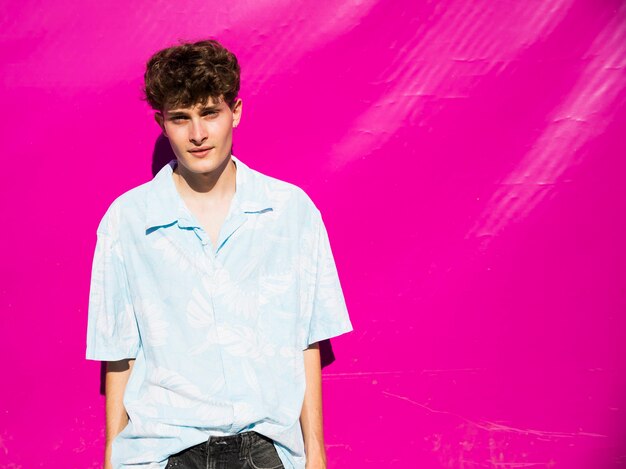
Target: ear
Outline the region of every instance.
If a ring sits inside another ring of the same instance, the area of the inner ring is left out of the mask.
[[[162,113],[158,111],[154,113],[154,116],[155,120],[161,129],[164,136],[167,137],[166,128],[165,130],[164,121],[164,117]]]
[[[242,102],[241,98],[237,98],[232,108],[233,118],[233,127],[237,127],[241,119],[242,107]]]

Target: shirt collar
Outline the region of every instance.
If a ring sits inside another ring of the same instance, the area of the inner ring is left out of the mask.
[[[177,163],[177,159],[171,159],[154,177],[149,184],[147,196],[146,218],[145,229],[167,226],[177,222],[182,227],[199,227],[198,222],[186,206],[176,188],[172,175]],[[269,195],[259,179],[259,175],[242,161],[231,154],[231,158],[235,163],[237,168],[236,175],[236,190],[231,203],[231,215],[245,215],[265,212],[273,209]]]

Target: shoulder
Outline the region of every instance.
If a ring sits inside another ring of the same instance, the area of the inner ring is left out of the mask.
[[[251,168],[251,173],[255,180],[255,186],[259,193],[266,197],[275,209],[292,213],[295,212],[302,216],[316,218],[320,216],[320,211],[310,195],[301,187],[293,183],[271,176],[265,174]]]
[[[114,234],[119,233],[120,227],[126,220],[130,220],[137,219],[139,214],[143,214],[145,210],[146,196],[151,181],[147,181],[124,192],[113,199],[108,206],[101,218],[97,230],[98,233],[107,234]]]

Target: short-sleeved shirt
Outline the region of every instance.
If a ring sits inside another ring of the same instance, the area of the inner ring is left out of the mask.
[[[236,190],[215,246],[179,195],[172,176],[178,160],[169,161],[152,180],[127,191],[112,202],[98,225],[89,298],[86,359],[106,361],[135,358],[123,400],[130,422],[112,442],[113,468],[165,468],[169,456],[206,440],[213,435],[228,435],[252,430],[272,438],[285,468],[305,468],[303,437],[299,421],[305,390],[303,351],[312,343],[346,333],[352,329],[326,230],[319,209],[299,186],[257,172],[233,155],[236,166]]]

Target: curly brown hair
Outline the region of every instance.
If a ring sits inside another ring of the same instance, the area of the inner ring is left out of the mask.
[[[147,63],[144,77],[145,87],[143,91],[147,102],[154,110],[162,111],[168,108],[191,107],[197,104],[206,104],[209,98],[216,102],[223,98],[230,107],[234,105],[240,86],[240,68],[236,56],[225,48],[216,40],[211,39],[188,43],[183,43],[156,52]]]

